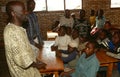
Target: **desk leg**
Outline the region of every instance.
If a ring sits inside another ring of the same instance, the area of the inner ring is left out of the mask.
[[[59,73],[58,72],[54,72],[55,76],[55,77],[59,77]]]
[[[110,63],[108,66],[107,73],[107,77],[112,77],[112,73],[113,67],[113,63]]]

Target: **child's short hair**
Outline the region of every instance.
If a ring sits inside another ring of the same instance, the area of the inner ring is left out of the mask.
[[[99,48],[99,44],[93,39],[89,39],[88,42],[93,44],[94,46],[94,48]]]
[[[65,25],[61,25],[63,26],[60,26],[59,30],[60,29],[62,28],[65,32],[65,34],[67,29]]]

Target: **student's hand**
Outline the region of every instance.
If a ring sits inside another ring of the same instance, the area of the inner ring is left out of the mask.
[[[40,49],[44,48],[42,47],[44,46],[36,43],[35,46]]]
[[[55,50],[53,44],[51,47],[51,51],[54,51]]]
[[[56,55],[57,57],[61,57],[61,52],[60,51],[56,51]]]
[[[57,51],[58,50],[58,46],[56,46],[52,45],[51,47],[51,51]]]

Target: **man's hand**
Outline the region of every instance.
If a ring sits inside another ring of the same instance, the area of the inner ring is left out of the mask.
[[[37,64],[37,69],[46,69],[46,65],[48,65],[44,63],[39,61],[40,62],[35,63]]]
[[[40,49],[44,48],[42,47],[44,46],[36,43],[35,46]]]
[[[39,69],[45,69],[47,64],[44,63],[40,61],[36,61],[38,62],[33,62],[31,66],[36,68]]]

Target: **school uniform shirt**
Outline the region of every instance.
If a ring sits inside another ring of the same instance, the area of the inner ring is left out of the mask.
[[[96,19],[96,26],[95,27],[100,29],[103,28],[104,25],[106,20],[104,16],[100,19],[99,20],[97,16]]]
[[[95,23],[96,16],[90,16],[89,21],[90,19],[90,24],[92,27]]]
[[[78,30],[79,32],[79,36],[84,37],[88,37],[90,33],[90,29],[91,29],[90,25],[86,19],[78,19],[77,24],[77,26],[76,24],[74,28]]]
[[[76,65],[76,67],[75,72],[70,75],[73,77],[96,77],[97,72],[99,69],[99,65],[100,67],[99,62],[95,54],[94,54],[87,58],[86,57],[85,59],[86,55],[84,52],[80,57]]]
[[[4,37],[5,49],[5,53],[7,61],[7,62],[9,69],[11,77],[41,77],[40,72],[36,69],[38,68],[29,67],[32,63],[36,61],[35,55],[34,52],[33,52],[28,39],[27,36],[25,29],[24,29],[21,27],[11,23],[10,23],[5,27],[4,32]]]
[[[54,46],[58,46],[58,49],[61,50],[67,50],[68,49],[68,45],[71,41],[71,37],[66,34],[63,36],[58,36],[56,37]]]
[[[120,54],[120,44],[119,42],[117,49],[111,40],[110,42],[109,40],[108,45],[108,47],[111,52],[113,53]]]
[[[75,41],[79,46],[79,37],[78,37],[75,39],[71,38],[71,41]],[[77,46],[77,48],[78,48],[78,47]]]
[[[73,28],[73,24],[74,22],[73,18],[66,18],[65,16],[61,16],[60,20],[60,24],[61,26],[64,25],[64,26]]]

